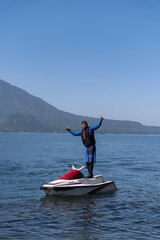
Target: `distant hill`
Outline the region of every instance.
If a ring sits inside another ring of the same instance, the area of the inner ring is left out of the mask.
[[[35,117],[29,114],[15,113],[14,113],[1,120],[0,123],[0,131],[3,132],[45,132],[46,129],[41,124]]]
[[[51,105],[39,98],[31,95],[25,91],[6,82],[0,79],[0,131],[3,132],[54,132],[61,133],[65,132],[65,127],[69,124],[72,129],[76,131],[80,129],[81,121],[84,120],[88,121],[89,125],[94,125],[98,123],[99,119],[85,116],[81,116],[62,111]],[[112,120],[104,119],[101,129],[96,130],[100,133],[105,133],[144,134],[160,134],[160,127],[153,127],[145,126],[138,122],[132,121],[124,121]]]

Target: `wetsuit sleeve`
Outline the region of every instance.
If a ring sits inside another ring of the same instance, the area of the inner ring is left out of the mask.
[[[70,129],[69,131],[72,135],[76,136],[80,136],[81,135],[81,131],[75,132]]]
[[[94,130],[98,129],[101,125],[102,124],[102,120],[100,119],[99,123],[95,126],[90,127],[89,130],[89,134],[92,135],[93,135]]]

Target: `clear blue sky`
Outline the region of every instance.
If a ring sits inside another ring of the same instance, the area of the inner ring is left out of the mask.
[[[62,110],[77,114],[86,116],[99,117],[99,113],[108,119],[129,120],[138,121],[146,125],[151,125],[160,126],[160,112],[159,108],[160,102],[160,0],[13,0],[0,0],[0,78],[27,91],[32,94],[41,98]]]

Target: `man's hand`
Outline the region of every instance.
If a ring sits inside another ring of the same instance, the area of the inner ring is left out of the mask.
[[[70,127],[68,125],[65,130],[68,131],[70,130]]]
[[[99,116],[101,120],[105,119],[100,115],[101,116]]]

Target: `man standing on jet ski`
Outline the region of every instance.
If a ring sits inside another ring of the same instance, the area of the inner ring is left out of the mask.
[[[82,137],[82,141],[85,147],[84,151],[85,155],[85,161],[88,169],[89,175],[88,174],[87,178],[92,178],[93,176],[93,168],[94,164],[96,161],[96,148],[95,144],[94,131],[100,127],[102,123],[104,117],[100,116],[100,120],[98,124],[95,126],[89,127],[87,122],[86,121],[82,121],[81,125],[82,129],[81,131],[75,132],[71,130],[69,126],[65,128],[67,129],[66,130],[70,132],[72,135],[76,136],[80,136]]]

